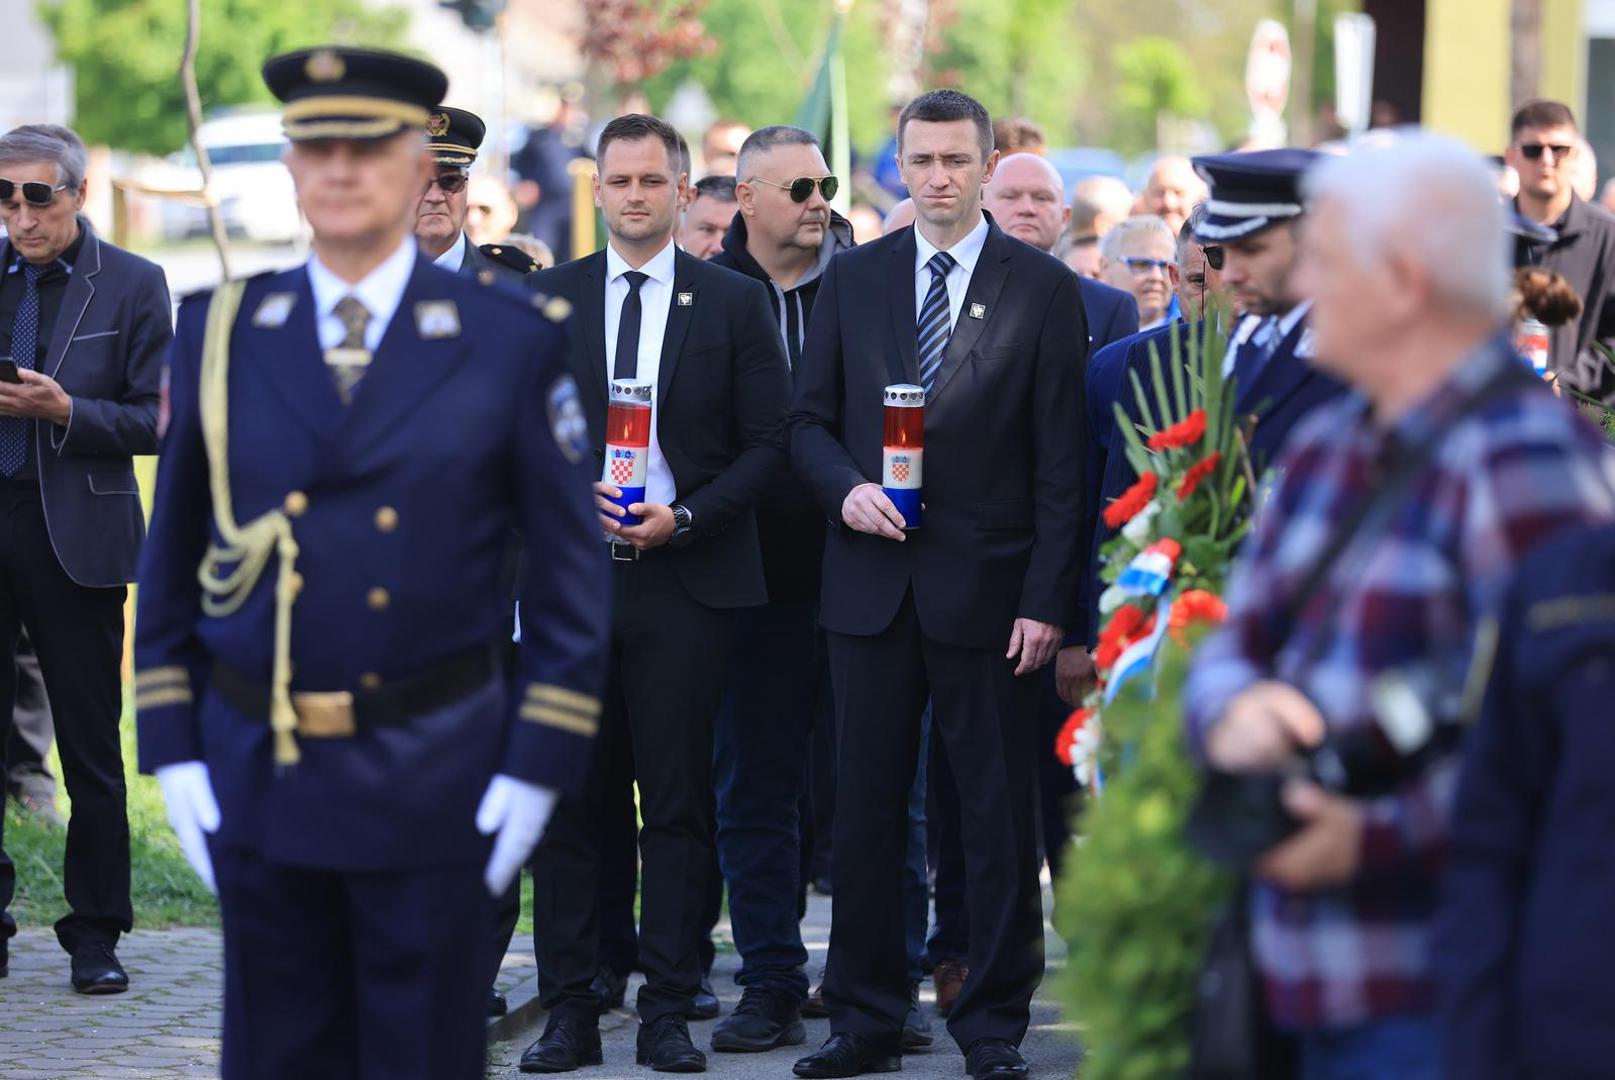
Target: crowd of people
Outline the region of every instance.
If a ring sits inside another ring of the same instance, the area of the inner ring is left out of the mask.
[[[1072,858],[1074,778],[1052,755],[1053,733],[1093,682],[1104,506],[1136,481],[1117,424],[1150,422],[1129,386],[1210,319],[1223,335],[1252,462],[1271,477],[1230,586],[1228,622],[1196,654],[1185,700],[1187,744],[1210,775],[1287,775],[1276,829],[1249,859],[1244,890],[1266,1015],[1304,1077],[1595,1075],[1609,1066],[1609,935],[1600,932],[1608,738],[1597,728],[1615,613],[1605,594],[1615,488],[1610,452],[1570,401],[1615,402],[1615,218],[1577,193],[1585,145],[1566,106],[1533,102],[1515,115],[1503,172],[1458,143],[1411,129],[1323,150],[1276,149],[1158,160],[1138,194],[1109,176],[1066,187],[1031,123],[1000,121],[958,90],[922,94],[896,115],[891,164],[908,196],[885,214],[835,212],[839,186],[813,133],[791,126],[714,125],[699,152],[656,116],[629,112],[604,125],[592,150],[604,249],[569,262],[566,123],[533,138],[514,194],[475,168],[484,122],[442,102],[447,79],[422,60],[331,46],[270,59],[263,77],[285,107],[287,159],[314,241],[309,263],[187,298],[173,323],[161,270],[101,239],[84,215],[86,150],[71,130],[34,124],[0,136],[0,339],[0,634],[16,660],[0,665],[8,765],[27,809],[54,814],[40,771],[51,715],[71,802],[61,939],[79,993],[118,993],[130,982],[114,950],[134,921],[119,723],[126,586],[139,580],[134,687],[141,769],[156,773],[185,856],[220,899],[225,937],[224,1075],[480,1076],[493,979],[519,916],[520,872],[530,870],[544,1032],[520,1057],[524,1072],[567,1072],[603,1063],[600,1022],[639,971],[637,1064],[662,1072],[705,1070],[690,1022],[719,1018],[711,939],[726,897],[743,996],[707,1037],[716,1053],[763,1053],[805,1042],[804,1017],[829,1016],[831,1039],[793,1065],[802,1078],[889,1072],[935,1041],[923,980],[975,1080],[1022,1080],[1030,1002],[1044,972],[1040,873]],[[1296,779],[1298,761],[1365,736],[1381,750],[1357,786]],[[812,972],[799,928],[809,887],[833,897],[826,967]],[[1403,761],[1407,709],[1475,735]],[[131,460],[162,448],[149,537]],[[1550,335],[1537,371],[1522,357],[1516,327],[1541,321]],[[16,868],[0,853],[0,911],[12,900]],[[923,440],[899,415],[923,401]],[[518,246],[519,217],[546,246]]]

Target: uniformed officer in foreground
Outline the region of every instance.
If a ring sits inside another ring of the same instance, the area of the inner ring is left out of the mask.
[[[390,1076],[453,1080],[483,1076],[486,954],[494,906],[539,837],[555,797],[584,777],[600,708],[609,584],[590,495],[592,456],[575,386],[562,364],[563,332],[526,297],[431,267],[413,238],[416,203],[433,169],[422,131],[447,82],[434,66],[388,53],[322,47],[269,60],[263,77],[286,106],[287,162],[314,236],[308,265],[226,286],[183,303],[170,362],[170,408],[139,598],[136,689],[141,767],[157,774],[186,857],[221,898],[226,977],[222,1075],[231,1078]],[[507,681],[494,658],[509,633],[499,588],[511,530],[520,531],[529,567],[516,672]]]
[[[422,252],[438,266],[488,284],[498,281],[519,284],[526,275],[540,269],[538,262],[517,247],[500,244],[474,245],[464,231],[469,205],[469,173],[485,135],[485,123],[467,110],[442,106],[428,114],[426,131],[435,171],[418,204],[414,231]]]

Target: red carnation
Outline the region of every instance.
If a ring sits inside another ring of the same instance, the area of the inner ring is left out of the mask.
[[[1072,765],[1072,750],[1076,738],[1092,715],[1092,709],[1082,708],[1074,711],[1070,714],[1060,730],[1055,741],[1055,752],[1058,760],[1068,767]]]
[[[1220,463],[1220,452],[1214,452],[1205,458],[1193,465],[1187,472],[1180,483],[1177,492],[1178,499],[1182,501],[1187,500],[1197,488],[1200,482],[1214,471]]]
[[[1197,409],[1181,421],[1153,435],[1146,444],[1149,450],[1156,451],[1187,447],[1199,442],[1204,435],[1206,427],[1206,415],[1203,409]]]
[[[1170,612],[1168,629],[1177,643],[1186,645],[1186,631],[1192,625],[1200,622],[1221,623],[1227,617],[1227,606],[1223,599],[1207,590],[1187,590],[1174,601]]]
[[[1149,634],[1154,628],[1154,615],[1146,617],[1141,609],[1133,605],[1124,605],[1116,610],[1107,624],[1102,628],[1095,654],[1095,666],[1102,671],[1107,671],[1113,666],[1123,650],[1135,640]]]
[[[1155,495],[1159,482],[1158,476],[1152,472],[1145,472],[1135,483],[1105,509],[1103,514],[1106,525],[1112,530],[1119,529],[1144,509]]]

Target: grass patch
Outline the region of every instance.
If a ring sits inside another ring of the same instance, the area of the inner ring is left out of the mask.
[[[131,838],[132,894],[135,928],[218,925],[219,917],[215,900],[188,865],[167,822],[161,790],[154,778],[137,774],[133,714],[126,712],[121,724]],[[68,910],[61,888],[66,830],[47,827],[7,803],[4,847],[16,864],[17,892],[10,910],[21,926],[48,927]],[[57,805],[65,817],[70,811],[70,803],[59,781]],[[53,747],[50,764],[54,776],[61,777],[60,761]]]

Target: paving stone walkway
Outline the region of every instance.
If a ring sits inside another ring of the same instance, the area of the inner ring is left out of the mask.
[[[67,960],[49,929],[25,928],[11,943],[10,977],[0,981],[0,1078],[7,1080],[166,1080],[217,1076],[223,962],[217,930],[193,929],[135,932],[124,939],[118,951],[132,979],[126,994],[94,998],[71,993]],[[536,967],[529,937],[515,939],[498,982],[511,999],[513,1015],[491,1025],[487,1076],[492,1080],[514,1080],[521,1051],[541,1033],[544,1017],[534,1000]],[[1074,1033],[1045,989],[1034,1003],[1032,1026],[1023,1047],[1038,1077],[1054,1080],[1073,1076],[1080,1056]],[[635,1018],[621,1009],[602,1020],[605,1065],[579,1072],[579,1080],[645,1080],[653,1074],[633,1066]],[[760,1055],[708,1055],[712,1080],[791,1080],[790,1067],[803,1048],[787,1048]],[[905,1056],[902,1073],[910,1077],[963,1078],[963,1060],[937,1019],[935,1048],[929,1053]],[[713,981],[727,1016],[740,996],[732,978],[739,965],[723,923]],[[822,963],[828,937],[829,899],[813,896],[803,928],[815,972]],[[829,1035],[826,1021],[809,1021],[807,1047],[816,1047]],[[705,1050],[715,1021],[691,1025],[696,1043]],[[1046,936],[1051,966],[1063,961],[1063,946],[1052,932]],[[928,1004],[935,999],[927,982],[921,996]],[[630,983],[630,1006],[640,979]]]

